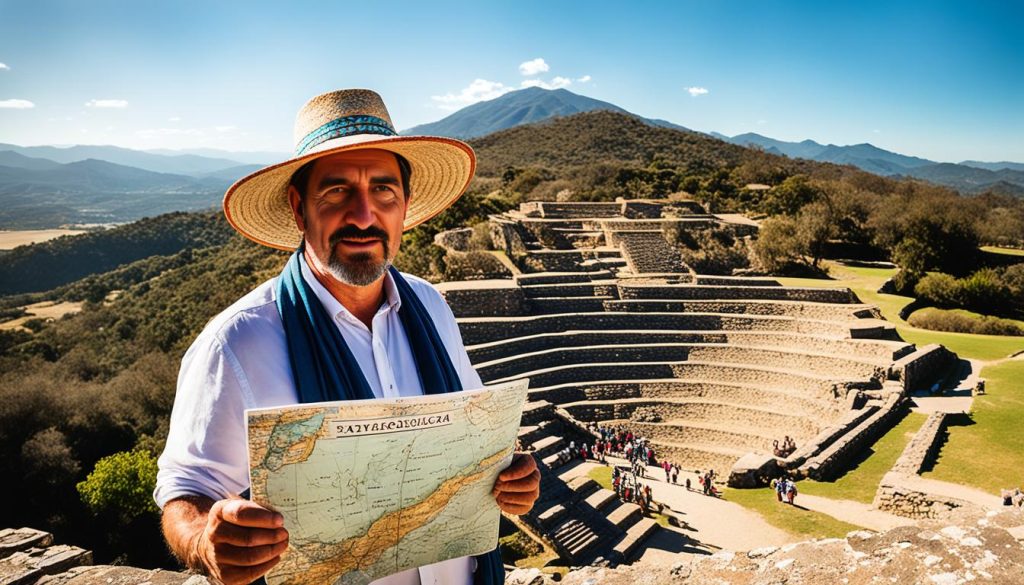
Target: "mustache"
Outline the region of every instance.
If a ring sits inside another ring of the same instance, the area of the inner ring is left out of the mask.
[[[338,229],[332,233],[329,239],[329,243],[333,248],[341,239],[380,239],[386,248],[388,244],[388,234],[381,228],[374,226],[370,226],[366,229],[362,229],[352,225],[348,225]]]

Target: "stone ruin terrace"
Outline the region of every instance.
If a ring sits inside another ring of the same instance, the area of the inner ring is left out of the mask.
[[[847,460],[887,428],[908,388],[922,387],[954,356],[940,346],[919,347],[903,342],[875,306],[863,304],[848,288],[785,288],[772,278],[696,275],[662,234],[666,231],[724,228],[743,238],[756,232],[756,225],[739,217],[709,215],[694,201],[620,200],[613,203],[524,203],[519,210],[491,217],[492,238],[519,271],[512,279],[450,282],[439,286],[456,315],[471,360],[487,384],[529,377],[532,415],[525,416],[520,438],[535,449],[545,477],[554,475],[557,451],[568,445],[570,431],[586,433],[586,423],[626,427],[652,441],[656,454],[692,470],[713,468],[733,486],[752,485],[780,467],[800,477],[829,478],[841,473]],[[562,544],[558,533],[568,531],[565,506],[543,495],[528,520],[568,558],[586,561],[599,549],[600,529]],[[616,532],[625,554],[649,531],[627,521]],[[570,503],[593,501],[592,512],[615,495],[588,485]],[[798,450],[782,460],[773,456],[773,441],[793,436]]]

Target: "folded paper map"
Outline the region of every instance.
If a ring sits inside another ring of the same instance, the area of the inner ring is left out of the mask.
[[[478,390],[408,398],[334,402],[247,410],[251,500],[283,514],[290,544],[281,561],[266,577],[268,584],[364,584],[390,574],[452,558],[485,553],[496,548],[500,513],[491,491],[498,473],[511,462],[528,384],[526,379]]]

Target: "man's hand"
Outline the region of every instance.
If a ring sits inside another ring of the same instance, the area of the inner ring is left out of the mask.
[[[528,453],[516,453],[509,467],[504,470],[499,474],[492,491],[497,503],[502,511],[509,514],[518,515],[524,514],[530,511],[539,496],[540,472],[532,455]]]
[[[169,502],[164,511],[164,532],[175,553],[192,569],[197,570],[226,585],[247,585],[265,574],[278,563],[288,544],[288,532],[283,526],[283,516],[247,500],[233,498],[212,502],[206,498],[198,499],[188,498]]]

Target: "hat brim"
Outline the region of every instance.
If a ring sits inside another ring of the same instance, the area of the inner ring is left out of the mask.
[[[472,149],[466,143],[450,138],[422,136],[364,136],[328,141],[309,153],[259,170],[237,181],[225,193],[223,204],[224,213],[230,225],[245,237],[259,244],[287,251],[295,250],[301,242],[302,234],[297,227],[287,196],[288,186],[292,176],[302,165],[321,157],[350,150],[379,149],[400,154],[409,161],[412,171],[410,181],[410,198],[403,229],[408,230],[432,218],[448,207],[464,193],[475,172],[476,160]]]

